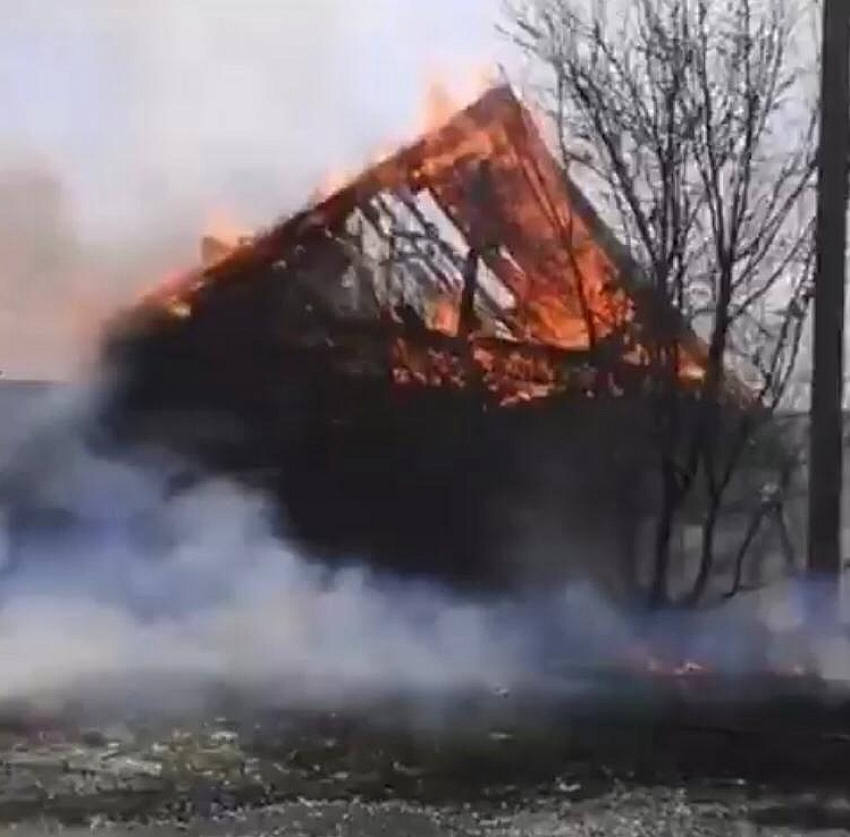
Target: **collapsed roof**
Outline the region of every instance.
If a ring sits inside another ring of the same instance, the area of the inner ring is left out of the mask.
[[[575,382],[587,389],[603,369],[605,385],[615,389],[647,379],[650,336],[668,328],[679,346],[682,385],[698,385],[705,373],[707,349],[666,298],[662,300],[602,222],[578,187],[554,160],[528,113],[508,87],[497,87],[413,144],[366,170],[344,187],[282,223],[224,253],[207,241],[208,263],[147,295],[141,308],[161,310],[178,319],[191,318],[203,297],[230,283],[249,281],[261,272],[276,269],[306,292],[297,301],[303,315],[294,331],[309,331],[307,320],[364,329],[379,327],[390,339],[393,379],[399,384],[464,386],[475,376],[505,404],[566,392]],[[326,327],[319,342],[335,339]],[[742,392],[737,382],[727,380],[727,386]]]

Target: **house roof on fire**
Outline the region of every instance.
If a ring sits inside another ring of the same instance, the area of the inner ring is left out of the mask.
[[[597,214],[586,197],[551,154],[529,114],[507,86],[495,87],[436,129],[368,169],[337,191],[177,280],[156,289],[145,301],[185,310],[196,293],[214,283],[230,281],[291,258],[294,251],[318,239],[359,240],[359,256],[380,267],[391,254],[410,285],[429,287],[425,302],[416,302],[428,327],[447,333],[457,330],[457,313],[464,284],[464,266],[472,252],[479,266],[475,307],[484,330],[501,340],[598,358],[604,349],[637,366],[649,363],[642,335],[667,329],[679,339],[682,381],[701,381],[707,361],[706,347],[668,300],[661,298]],[[750,401],[749,390],[729,374],[725,388]],[[397,302],[385,277],[380,300]],[[408,259],[398,258],[405,246]]]

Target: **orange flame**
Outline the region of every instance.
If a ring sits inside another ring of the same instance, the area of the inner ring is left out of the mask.
[[[203,227],[203,235],[208,236],[234,248],[253,236],[253,231],[246,225],[237,221],[232,213],[220,207],[208,211]]]
[[[421,133],[428,133],[448,122],[458,108],[457,104],[442,81],[435,78],[428,85],[425,95],[423,110],[420,119]]]
[[[421,118],[425,135],[417,142],[370,169],[357,181],[344,169],[331,170],[318,188],[319,197],[327,197],[349,183],[363,184],[362,199],[382,189],[407,193],[424,189],[471,245],[487,243],[487,267],[512,294],[510,317],[503,320],[512,341],[523,341],[545,351],[502,345],[496,350],[476,333],[447,349],[440,336],[451,338],[458,333],[459,301],[450,294],[431,300],[422,315],[434,338],[433,345],[399,338],[391,347],[393,377],[398,384],[428,386],[481,386],[503,406],[551,396],[577,383],[578,389],[593,395],[602,385],[614,396],[622,391],[614,375],[572,362],[579,353],[592,354],[596,342],[610,338],[630,376],[651,365],[648,352],[636,342],[636,303],[617,278],[618,267],[565,185],[564,176],[517,100],[500,88],[466,110],[456,114],[457,103],[446,85],[436,78],[429,85]],[[209,279],[203,269],[164,285],[150,297],[179,317],[191,316],[193,290]],[[205,228],[222,246],[238,246],[248,232],[231,214],[218,209],[210,213]],[[329,227],[345,222],[339,213],[351,211],[347,201],[332,201],[311,215]],[[486,162],[490,176],[485,210],[465,179]],[[697,354],[682,350],[681,379],[692,384],[699,381],[703,369]],[[568,370],[552,359],[556,350],[575,353]],[[286,232],[298,238],[298,230]]]
[[[467,67],[459,70],[443,66],[432,70],[427,81],[418,123],[419,133],[428,133],[443,126],[466,104],[479,97],[494,84],[494,71],[491,65],[483,63],[471,68]]]
[[[450,336],[457,334],[459,323],[459,303],[455,300],[442,296],[431,302],[426,313],[426,320],[428,327],[437,332]]]
[[[319,182],[314,191],[314,200],[318,202],[324,200],[343,188],[354,178],[354,174],[349,170],[342,168],[333,168],[328,170]]]

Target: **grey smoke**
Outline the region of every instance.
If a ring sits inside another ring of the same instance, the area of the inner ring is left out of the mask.
[[[35,3],[0,0],[0,331],[0,369],[8,377],[67,377],[75,373],[102,317],[171,270],[195,264],[200,236],[213,214],[249,227],[264,226],[299,207],[329,171],[354,171],[380,148],[391,147],[415,134],[428,83],[435,77],[462,100],[479,68],[511,60],[508,45],[495,33],[501,0],[436,0],[424,4],[387,0],[154,0],[150,2],[41,0]]]
[[[94,346],[93,324],[167,269],[192,264],[208,213],[219,210],[248,225],[262,225],[298,206],[329,168],[354,169],[379,147],[410,135],[429,77],[460,86],[476,68],[504,57],[494,31],[500,0],[443,0],[419,3],[378,0],[112,2],[47,0],[34,4],[0,0],[0,353],[0,369],[8,376],[65,376],[76,370],[81,351]],[[97,392],[73,393],[50,401],[7,432],[1,471],[16,500],[68,510],[75,521],[55,539],[15,543],[13,520],[0,521],[0,699],[93,689],[110,678],[185,678],[199,689],[216,682],[273,693],[278,700],[295,702],[405,690],[547,687],[552,660],[575,666],[616,666],[633,657],[638,621],[616,610],[586,584],[527,600],[469,600],[431,586],[372,575],[353,555],[348,569],[330,572],[275,535],[265,499],[225,481],[207,480],[175,499],[168,486],[176,465],[147,451],[104,456],[85,437]],[[805,627],[794,586],[705,615],[672,617],[648,633],[661,645],[680,638],[678,650],[730,671],[748,670],[782,660],[783,639]],[[846,643],[826,638],[813,643],[821,672],[850,678]]]
[[[435,690],[473,686],[494,688],[515,680],[520,672],[522,635],[513,632],[511,608],[485,606],[418,585],[373,577],[352,558],[351,567],[332,572],[306,559],[273,533],[266,501],[229,482],[208,479],[175,499],[166,486],[175,466],[149,452],[106,457],[94,453],[85,438],[91,393],[84,393],[60,403],[52,401],[10,449],[2,471],[17,503],[23,500],[40,509],[65,509],[73,514],[56,539],[15,540],[7,517],[3,577],[0,586],[0,700],[91,689],[106,679],[179,677],[194,681],[199,690],[212,684],[236,686],[245,690],[270,690],[283,702],[314,701],[331,693],[351,696],[398,690]]]
[[[727,607],[703,613],[669,615],[648,624],[606,602],[589,584],[573,582],[561,590],[503,598],[462,596],[429,584],[373,574],[353,555],[347,568],[331,570],[280,538],[265,498],[227,480],[205,478],[176,494],[169,486],[184,466],[152,451],[99,451],[91,442],[91,414],[98,404],[98,388],[61,391],[34,408],[4,450],[0,471],[16,503],[71,512],[58,526],[22,541],[8,514],[0,531],[0,701],[97,695],[109,684],[132,683],[139,699],[167,709],[177,698],[159,685],[179,679],[181,700],[202,698],[207,690],[223,686],[247,696],[297,706],[324,701],[342,704],[394,694],[437,695],[466,691],[562,689],[578,671],[641,668],[641,654],[694,660],[724,672],[738,674],[789,669],[807,652],[825,677],[850,680],[850,643],[827,633],[808,634],[802,596],[809,591],[793,584],[732,601]]]

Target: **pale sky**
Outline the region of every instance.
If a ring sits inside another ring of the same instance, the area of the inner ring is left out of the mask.
[[[427,86],[436,76],[462,100],[485,68],[512,62],[512,51],[496,30],[502,7],[500,0],[29,0],[0,0],[0,175],[21,169],[49,174],[61,184],[70,238],[87,247],[83,268],[78,262],[65,275],[63,261],[36,277],[0,266],[0,368],[8,377],[66,375],[90,320],[149,280],[146,272],[159,270],[169,257],[192,261],[197,236],[212,214],[225,214],[248,225],[260,225],[296,208],[329,170],[355,168],[379,148],[413,136]]]

